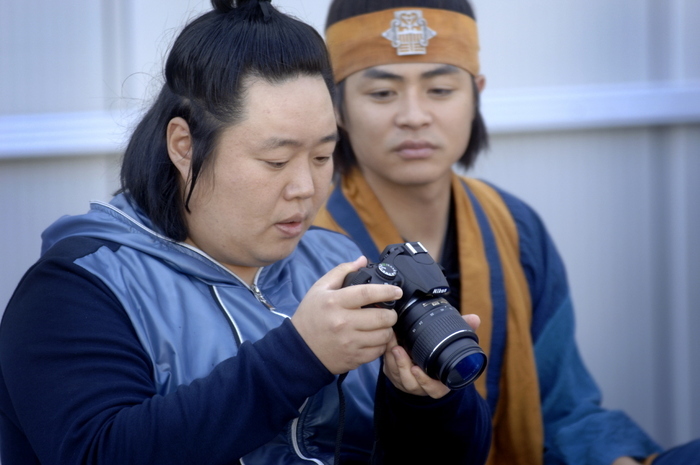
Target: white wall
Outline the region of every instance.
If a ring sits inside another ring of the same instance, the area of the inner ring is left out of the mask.
[[[528,201],[543,216],[565,260],[577,311],[577,336],[583,356],[603,390],[605,406],[624,409],[666,447],[700,436],[700,338],[692,337],[700,328],[700,182],[700,61],[700,3],[696,0],[590,0],[586,2],[533,0],[474,0],[482,43],[482,68],[488,79],[482,107],[492,135],[491,150],[482,156],[473,175],[486,178]],[[161,60],[178,30],[190,17],[209,6],[205,0],[68,0],[63,2],[0,0],[0,259],[0,308],[4,307],[23,272],[38,258],[41,231],[61,214],[83,212],[90,198],[108,199],[117,186],[119,155],[132,123],[159,84]],[[272,3],[322,30],[328,0],[279,0]]]

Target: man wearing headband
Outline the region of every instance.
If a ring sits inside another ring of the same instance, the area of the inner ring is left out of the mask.
[[[465,170],[471,167],[480,149],[487,145],[487,135],[479,109],[479,94],[485,82],[479,70],[477,27],[472,9],[466,0],[334,0],[326,22],[326,37],[338,86],[337,112],[341,137],[334,156],[340,176],[324,210],[318,216],[315,224],[351,235],[372,262],[387,244],[420,240],[443,267],[452,291],[446,299],[463,313],[477,313],[481,318],[480,343],[490,359],[485,374],[475,382],[478,390],[491,407],[494,432],[489,464],[618,464],[651,461],[659,448],[629,417],[621,412],[604,410],[600,405],[601,395],[581,359],[575,343],[573,310],[562,260],[537,214],[520,200],[485,182],[456,175],[451,168],[456,163]]]

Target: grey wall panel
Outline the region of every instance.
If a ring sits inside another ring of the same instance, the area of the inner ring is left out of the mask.
[[[99,110],[104,107],[103,66],[100,3],[93,0],[74,0],[63,2],[24,2],[14,0],[1,0],[0,5],[0,103],[0,114]]]
[[[694,0],[684,0],[682,3],[683,6],[676,21],[681,21],[681,42],[680,46],[681,52],[682,70],[680,74],[686,79],[700,80],[700,53],[699,49],[700,39],[700,27],[698,27],[698,18],[700,18],[700,1]]]
[[[48,159],[20,159],[0,161],[0,255],[2,262],[0,269],[0,313],[4,309],[15,287],[24,273],[39,256],[41,241],[41,232],[61,215],[85,213],[89,207],[88,202],[93,199],[108,200],[118,185],[118,155],[101,154],[90,157],[56,157]]]
[[[585,2],[560,2],[555,5],[545,0],[526,1],[504,0],[474,0],[482,47],[482,71],[487,77],[489,85],[494,88],[512,88],[609,83],[642,80],[646,78],[647,60],[645,51],[647,46],[646,24],[648,20],[647,2],[635,0],[593,0]]]

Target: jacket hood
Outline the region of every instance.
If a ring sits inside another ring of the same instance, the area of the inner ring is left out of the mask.
[[[46,229],[42,234],[42,255],[60,240],[75,236],[91,237],[111,241],[155,257],[167,263],[175,270],[193,276],[210,284],[227,284],[246,285],[237,276],[218,262],[200,250],[187,244],[173,240],[161,234],[146,215],[124,194],[119,194],[108,203],[97,201],[90,202],[91,208],[86,214],[62,217]]]

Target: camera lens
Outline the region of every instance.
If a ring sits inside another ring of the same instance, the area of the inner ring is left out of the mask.
[[[483,371],[486,365],[486,357],[477,344],[470,339],[459,339],[442,351],[438,357],[437,366],[442,369],[439,372],[439,378],[446,385],[452,389],[456,389],[467,386],[477,379]]]
[[[478,344],[478,338],[471,328],[463,319],[457,310],[443,298],[434,298],[423,301],[411,301],[400,314],[396,327],[396,332],[402,344],[407,350],[416,364],[420,366],[429,376],[438,379],[451,389],[459,389],[467,386],[479,377],[486,367],[487,358]]]

